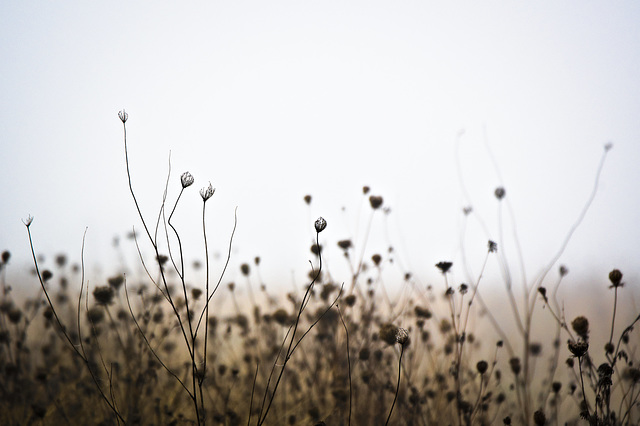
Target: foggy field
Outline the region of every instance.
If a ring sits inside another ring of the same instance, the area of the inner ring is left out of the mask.
[[[382,196],[372,194],[369,187],[362,187],[362,221],[351,239],[337,239],[322,216],[309,225],[316,238],[310,241],[306,279],[287,285],[265,282],[261,277],[261,256],[243,264],[232,257],[237,222],[230,230],[225,253],[209,253],[206,207],[216,192],[210,184],[199,191],[203,209],[191,213],[203,223],[198,260],[186,260],[180,225],[171,222],[183,196],[197,196],[192,175],[186,172],[168,178],[167,187],[178,188],[177,196],[166,196],[151,220],[141,213],[136,231],[115,245],[121,266],[103,265],[109,276],[97,283],[85,269],[84,244],[78,262],[61,253],[51,258],[38,252],[38,224],[30,215],[24,221],[33,256],[33,268],[14,283],[6,274],[13,267],[9,250],[2,253],[0,321],[1,424],[136,424],[311,425],[560,424],[635,425],[640,421],[640,388],[637,283],[625,283],[619,270],[604,271],[578,287],[563,288],[571,272],[559,262],[572,233],[570,228],[559,250],[533,279],[527,280],[522,256],[513,264],[503,253],[503,206],[509,198],[502,186],[495,189],[499,227],[497,242],[490,239],[471,242],[460,234],[460,264],[439,258],[426,278],[405,269],[393,245],[378,253],[366,246],[380,229],[372,220],[392,214]],[[461,213],[463,221],[480,219],[469,205]],[[308,194],[300,202],[310,208],[314,198]],[[596,182],[610,148],[605,146]],[[132,204],[139,205],[130,179]],[[124,126],[129,116],[122,110],[119,115]],[[593,197],[583,206],[586,213]]]

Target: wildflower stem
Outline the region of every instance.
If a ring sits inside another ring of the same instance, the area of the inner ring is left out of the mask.
[[[404,346],[406,345],[401,345],[401,349],[398,366],[398,377],[396,390],[393,402],[385,424],[386,425],[388,425],[395,405],[398,396],[400,383],[401,375],[401,364],[404,351]]]

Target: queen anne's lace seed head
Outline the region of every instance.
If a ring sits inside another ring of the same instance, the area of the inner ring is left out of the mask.
[[[327,224],[326,220],[324,218],[320,217],[315,221],[315,229],[317,233],[319,233],[323,231],[326,228]]]
[[[23,221],[23,222],[27,228],[30,226],[33,221],[33,216],[29,215],[28,215],[27,219]]]
[[[119,110],[118,115],[119,119],[125,124],[128,119],[128,115],[124,109],[120,111]]]
[[[184,172],[181,176],[181,183],[183,188],[187,188],[188,187],[194,183],[194,179],[192,175],[187,171],[188,172]]]
[[[407,344],[409,340],[408,330],[404,329],[405,328],[398,327],[396,331],[396,335],[395,336],[396,342],[403,346]]]
[[[209,187],[205,187],[200,190],[200,194],[204,202],[205,202],[210,198],[212,197],[215,191],[210,182],[208,186]]]

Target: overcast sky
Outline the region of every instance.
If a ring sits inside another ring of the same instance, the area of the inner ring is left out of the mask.
[[[605,143],[612,142],[596,199],[561,260],[578,276],[604,278],[613,266],[638,279],[640,195],[640,3],[593,1],[484,2],[478,1],[303,1],[163,2],[159,1],[53,2],[3,1],[0,5],[0,249],[12,251],[14,270],[28,266],[28,240],[21,220],[32,214],[37,251],[51,256],[63,252],[78,260],[83,231],[88,226],[86,261],[110,274],[115,257],[110,241],[140,224],[128,190],[119,110],[125,107],[133,184],[146,215],[152,222],[160,204],[171,151],[172,177],[168,198],[177,196],[180,173],[189,170],[197,180],[176,212],[176,222],[189,244],[188,259],[202,257],[200,188],[210,181],[217,191],[207,205],[207,224],[213,249],[223,251],[233,225],[234,207],[239,206],[232,279],[239,264],[261,255],[264,275],[273,281],[290,279],[292,270],[304,276],[315,217],[323,215],[330,224],[322,236],[333,249],[338,239],[362,237],[369,218],[360,188],[367,184],[390,208],[388,233],[381,213],[374,217],[368,255],[393,244],[406,269],[430,275],[437,260],[461,260],[458,250],[462,207],[470,203],[497,236],[497,204],[492,191],[502,183],[513,208],[528,271],[534,274],[552,257],[589,196]],[[482,258],[487,240],[472,221],[466,249]],[[471,201],[464,198],[455,168],[458,159]],[[342,260],[337,251],[327,255],[336,269]],[[314,196],[310,209],[301,201],[306,193]],[[123,241],[125,256],[135,253],[132,245]]]

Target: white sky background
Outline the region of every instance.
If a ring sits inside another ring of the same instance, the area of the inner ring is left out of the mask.
[[[461,261],[458,246],[463,198],[456,173],[455,140],[461,129],[460,160],[473,204],[497,238],[495,187],[501,184],[485,147],[484,128],[514,211],[529,274],[533,275],[552,257],[589,196],[604,143],[613,142],[595,202],[562,258],[576,278],[594,278],[603,283],[610,269],[619,267],[628,279],[638,281],[640,146],[640,2],[546,1],[528,4],[512,2],[246,1],[222,2],[37,2],[3,1],[0,6],[0,249],[12,251],[13,273],[30,265],[27,235],[21,220],[31,213],[37,251],[51,256],[62,251],[78,261],[83,231],[88,226],[85,260],[110,275],[116,258],[110,240],[140,224],[127,187],[121,125],[116,113],[124,107],[129,114],[128,135],[133,183],[147,217],[153,222],[162,194],[170,150],[173,172],[169,197],[173,201],[179,188],[179,174],[188,169],[196,179],[176,213],[176,223],[185,238],[188,260],[202,255],[200,188],[210,181],[218,189],[207,205],[208,234],[214,251],[224,251],[237,205],[239,222],[229,279],[238,279],[237,266],[260,255],[266,282],[289,281],[293,270],[301,283],[308,265],[313,220],[322,214],[330,224],[321,235],[332,251],[326,255],[336,280],[348,280],[335,242],[367,227],[366,204],[358,220],[362,185],[368,185],[391,207],[389,236],[403,265],[426,280],[434,275],[437,260]],[[374,220],[367,255],[384,251],[387,244],[381,213]],[[473,231],[466,240],[476,272],[484,254],[487,237]],[[301,199],[308,193],[315,197],[309,210]],[[130,243],[123,240],[125,255],[135,254]],[[510,259],[515,261],[511,240],[507,240]]]

